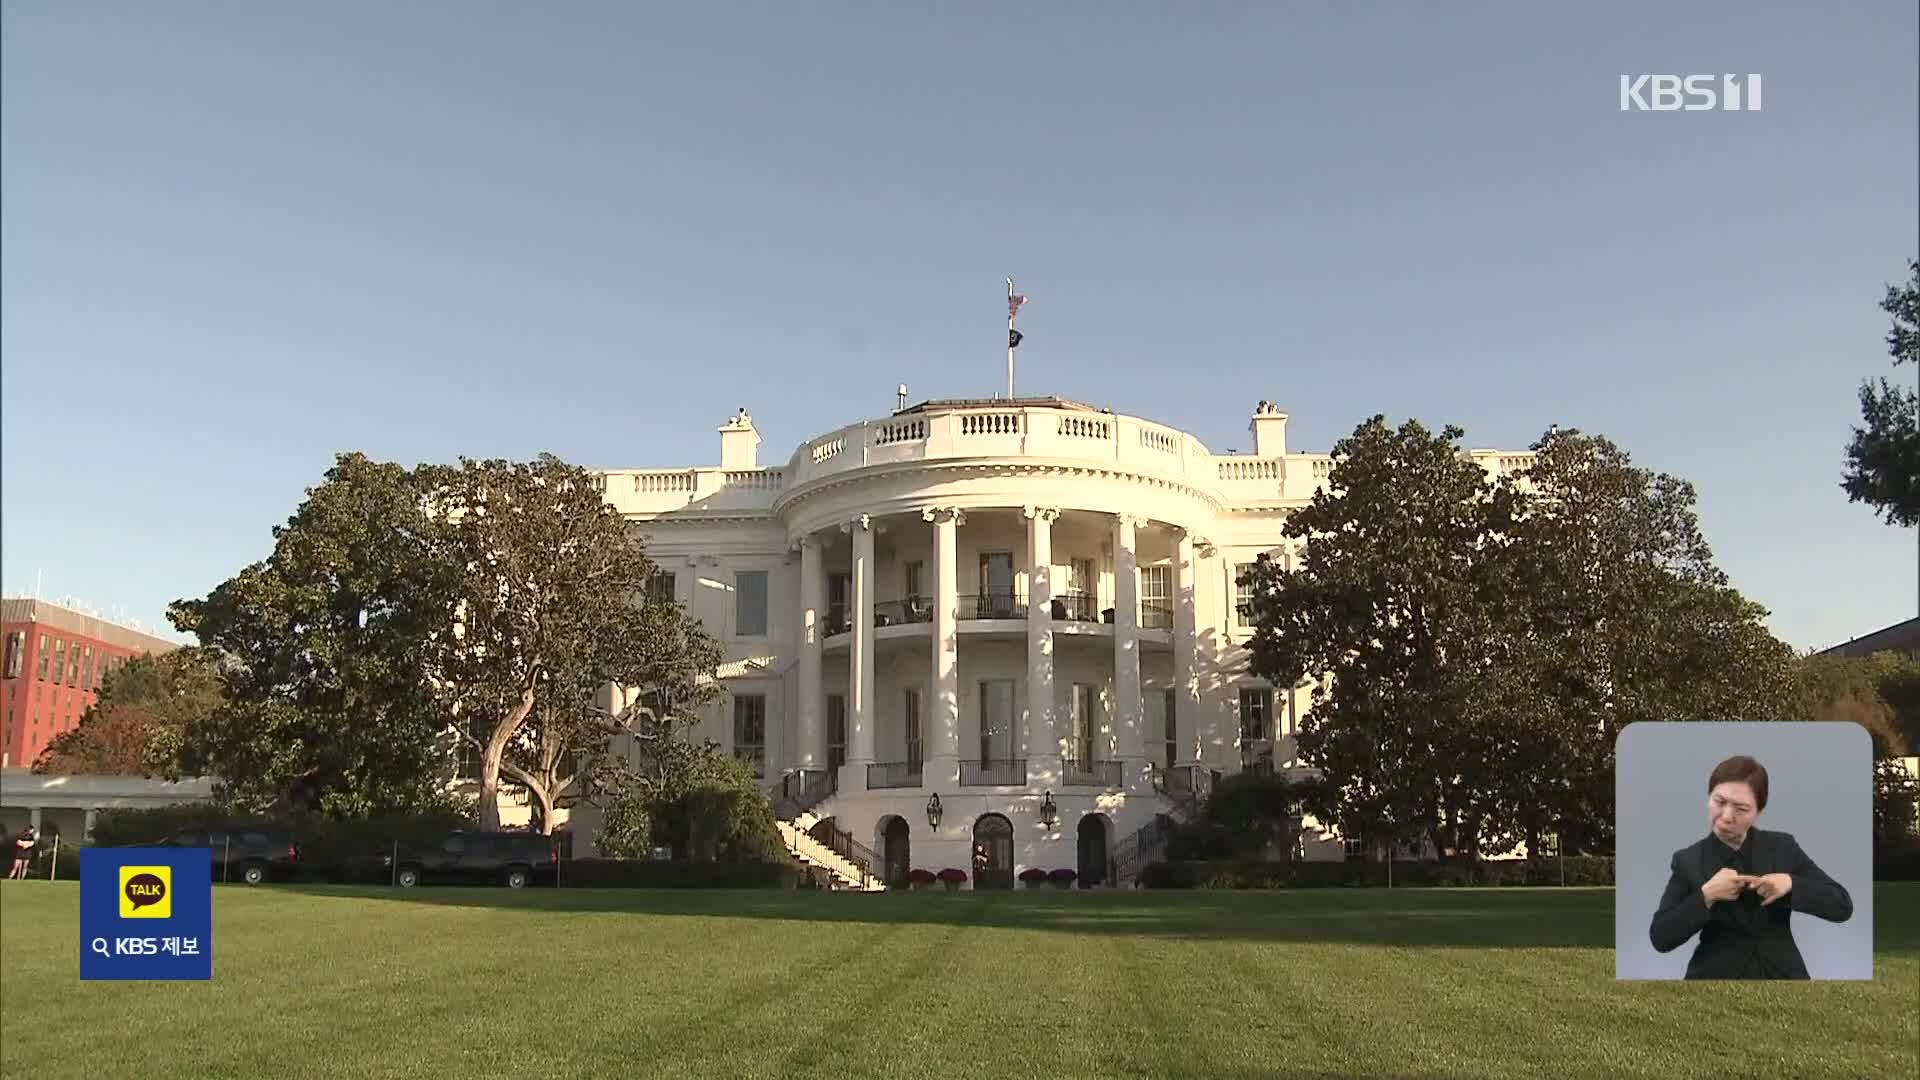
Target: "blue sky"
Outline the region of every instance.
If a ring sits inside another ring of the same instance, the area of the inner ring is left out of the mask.
[[[364,3],[5,4],[0,169],[0,574],[8,591],[72,596],[162,627],[168,600],[201,593],[271,548],[271,531],[343,449],[406,462],[550,452],[595,468],[714,464],[721,421],[747,406],[777,461],[808,436],[891,409],[897,382],[924,396],[990,395],[1004,384],[1003,277],[1026,291],[1020,390],[1077,397],[1188,429],[1217,450],[1247,447],[1246,418],[1263,397],[1287,410],[1295,449],[1322,450],[1372,413],[1463,425],[1474,447],[1524,447],[1553,422],[1613,436],[1642,464],[1691,479],[1717,560],[1795,646],[1828,645],[1916,614],[1916,531],[1886,527],[1837,487],[1860,379],[1890,373],[1878,300],[1917,249],[1917,18],[1913,4],[1013,4],[925,5]],[[1766,96],[1760,113],[1621,113],[1619,74],[1761,72]]]

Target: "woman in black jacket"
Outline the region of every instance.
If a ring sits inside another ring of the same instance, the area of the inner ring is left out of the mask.
[[[1854,912],[1850,894],[1810,859],[1791,834],[1752,827],[1767,804],[1768,782],[1766,770],[1751,757],[1737,756],[1718,764],[1708,780],[1711,835],[1673,854],[1670,879],[1650,926],[1651,943],[1661,953],[1671,952],[1698,933],[1700,940],[1687,966],[1686,979],[1807,979],[1811,977],[1791,934],[1790,917],[1796,911],[1834,922],[1845,922]]]

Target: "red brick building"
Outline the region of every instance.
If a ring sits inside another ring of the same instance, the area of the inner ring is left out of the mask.
[[[0,601],[0,643],[4,648],[0,673],[0,766],[29,767],[54,736],[75,726],[96,697],[105,674],[141,654],[166,652],[178,647],[176,643],[42,600],[9,597]]]

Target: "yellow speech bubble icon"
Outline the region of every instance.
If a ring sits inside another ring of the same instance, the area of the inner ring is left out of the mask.
[[[167,919],[171,917],[171,866],[123,866],[119,868],[119,915],[123,918],[148,918]]]

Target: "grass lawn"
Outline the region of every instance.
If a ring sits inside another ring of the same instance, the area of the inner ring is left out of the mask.
[[[1920,1074],[1920,884],[1876,885],[1876,977],[1871,983],[1747,984],[1615,983],[1610,889],[1307,890],[1253,893],[1063,892],[853,895],[781,892],[422,889],[403,897],[382,889],[215,887],[214,981],[189,984],[79,983],[77,885],[64,882],[0,882],[0,1073],[7,1077],[535,1077],[1559,1077],[1912,1077]]]

